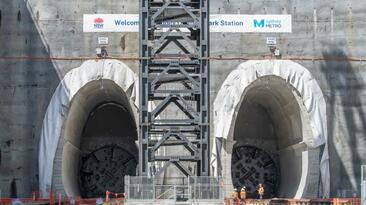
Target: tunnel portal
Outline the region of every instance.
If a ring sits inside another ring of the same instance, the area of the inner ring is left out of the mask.
[[[301,102],[300,97],[293,87],[289,85],[283,80],[275,76],[267,76],[254,81],[245,91],[238,113],[235,124],[234,133],[234,139],[236,143],[233,146],[231,165],[232,180],[234,187],[239,188],[246,185],[249,197],[257,198],[256,188],[260,183],[264,185],[265,191],[264,198],[281,197],[294,197],[298,189],[302,175],[302,152],[306,150],[306,146],[303,142],[304,135],[311,135],[309,122],[304,114],[304,106]]]
[[[80,196],[84,198],[96,198],[104,196],[107,190],[118,193],[124,192],[124,175],[135,176],[138,158],[138,149],[136,144],[137,138],[137,129],[133,110],[125,92],[118,87],[113,81],[107,80],[91,81],[78,91],[72,101],[65,124],[64,131],[64,142],[62,154],[62,180],[65,191],[68,196]]]

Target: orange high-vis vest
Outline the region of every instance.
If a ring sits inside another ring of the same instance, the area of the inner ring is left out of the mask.
[[[232,194],[232,198],[238,198],[238,193],[234,191]]]
[[[264,193],[264,188],[263,187],[259,187],[258,189],[258,193],[259,195],[263,195]]]
[[[240,197],[241,199],[245,199],[246,197],[246,191],[241,191],[240,193]]]

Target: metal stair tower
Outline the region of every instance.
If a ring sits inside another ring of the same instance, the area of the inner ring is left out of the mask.
[[[139,88],[139,124],[139,176],[157,176],[164,172],[170,165],[174,165],[187,176],[209,176],[209,58],[209,0],[140,0],[140,53]],[[174,153],[161,154],[164,147],[184,147],[186,151]]]

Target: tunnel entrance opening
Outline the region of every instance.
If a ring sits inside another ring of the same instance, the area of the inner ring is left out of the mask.
[[[310,126],[306,117],[303,113],[305,109],[296,90],[279,77],[273,76],[266,76],[254,81],[245,91],[236,119],[234,130],[234,141],[236,142],[233,146],[231,166],[232,181],[235,188],[240,188],[246,185],[249,196],[256,198],[258,197],[256,190],[260,183],[264,185],[265,191],[264,198],[279,197],[294,197],[298,189],[302,175],[302,152],[306,150],[306,146],[303,142],[304,135],[311,135]]]
[[[79,184],[81,192],[82,198],[93,198],[103,196],[106,190],[118,193],[124,192],[124,175],[136,176],[137,158],[133,155],[124,147],[132,146],[125,143],[123,147],[118,145],[118,141],[131,142],[128,138],[131,136],[136,136],[136,131],[134,122],[128,110],[120,104],[113,102],[106,102],[96,107],[90,114],[84,127],[82,135],[81,150],[82,154],[80,164]]]
[[[67,195],[75,197],[80,196],[84,198],[94,198],[103,197],[107,190],[119,193],[124,192],[124,175],[135,176],[138,158],[138,149],[136,144],[137,138],[137,131],[135,119],[135,113],[125,92],[116,84],[112,81],[103,79],[90,82],[81,88],[75,95],[71,103],[66,121],[63,130],[63,140],[58,143],[63,143],[62,154],[62,184]],[[57,180],[53,180],[56,187],[57,187]]]

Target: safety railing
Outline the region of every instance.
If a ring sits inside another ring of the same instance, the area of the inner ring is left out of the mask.
[[[141,184],[142,185],[135,184],[131,184],[127,186],[126,186],[125,190],[126,194],[126,199],[129,199],[141,201],[153,201],[155,198],[154,186],[153,185]]]
[[[148,202],[167,201],[174,202],[178,201],[183,202],[202,201],[216,203],[218,204],[224,202],[223,183],[221,178],[207,177],[199,177],[177,178],[159,178],[139,177],[125,176],[125,183],[126,201],[136,201]]]
[[[191,198],[195,200],[200,200],[216,202],[223,202],[224,200],[224,195],[223,188],[224,184],[222,178],[206,177],[189,177],[189,184],[191,188],[191,192],[192,194]]]
[[[174,186],[166,186],[160,185],[155,187],[155,201],[159,202],[166,201],[164,202],[168,201],[175,202],[177,200],[176,187]]]

